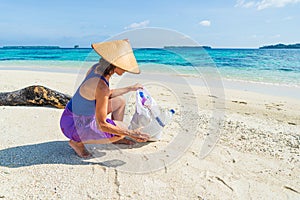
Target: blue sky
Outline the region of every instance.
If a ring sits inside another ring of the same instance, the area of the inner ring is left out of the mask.
[[[91,0],[80,1],[58,0],[47,1],[35,0],[0,0],[0,46],[11,45],[58,45],[64,47],[73,47],[76,43],[83,47],[89,47],[92,42],[100,42],[124,31],[146,27],[156,27],[170,29],[183,33],[203,45],[208,45],[214,47],[226,47],[251,48],[269,44],[284,43],[300,43],[300,0],[212,0],[208,1],[204,0],[177,1],[173,0],[155,0],[149,1],[133,0],[129,1]]]

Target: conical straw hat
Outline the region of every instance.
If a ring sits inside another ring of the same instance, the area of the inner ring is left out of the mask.
[[[126,40],[118,40],[92,44],[92,48],[104,59],[110,63],[124,70],[132,73],[139,74],[140,72],[137,62],[130,44],[128,40],[124,39]]]

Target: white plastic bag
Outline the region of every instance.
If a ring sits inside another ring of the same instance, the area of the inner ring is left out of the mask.
[[[150,140],[155,141],[160,139],[161,137],[161,132],[164,126],[171,120],[172,114],[174,114],[174,110],[171,110],[170,112],[166,110],[162,110],[157,104],[155,100],[151,97],[148,91],[144,88],[136,91],[136,110],[134,114],[130,123],[129,129],[133,130],[135,129],[142,128],[141,131],[150,135]]]

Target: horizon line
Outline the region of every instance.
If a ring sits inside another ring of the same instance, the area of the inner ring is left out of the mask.
[[[154,47],[156,46],[148,47],[131,47],[134,49],[144,48],[155,49],[174,48],[194,48],[213,49],[260,49],[264,47],[273,47],[277,45],[283,45],[287,47],[287,46],[294,45],[300,45],[300,43],[289,44],[277,43],[278,44],[266,45],[265,45],[257,47],[215,47],[208,45],[176,45],[164,46]],[[57,48],[64,49],[92,49],[92,47],[88,46],[79,47],[81,46],[79,45],[68,46],[50,45],[2,45],[4,46],[0,46],[1,49],[19,49],[17,48],[22,49],[22,48],[26,49],[29,48],[27,49],[33,48],[31,49],[38,48],[42,49],[44,48],[48,48],[59,49]],[[289,49],[287,48],[281,48],[283,49]],[[276,48],[279,49],[281,49],[280,48]]]

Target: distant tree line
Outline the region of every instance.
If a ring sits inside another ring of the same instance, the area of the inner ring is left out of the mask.
[[[260,47],[259,49],[300,49],[300,43],[296,43],[298,44],[289,44],[287,45],[283,44],[269,45]]]

